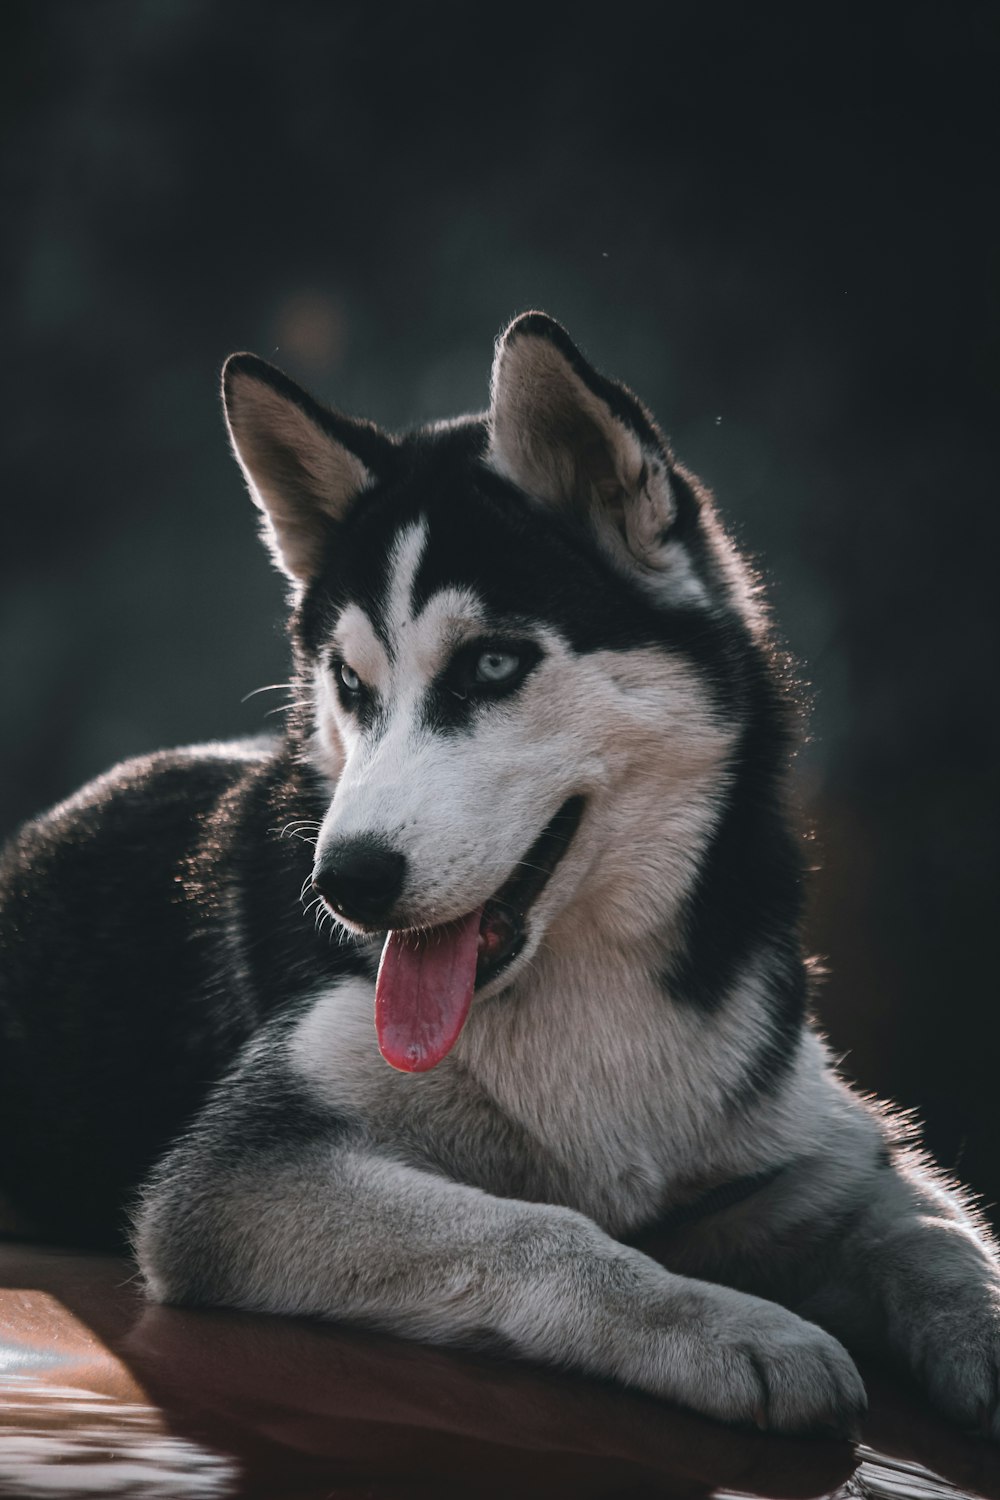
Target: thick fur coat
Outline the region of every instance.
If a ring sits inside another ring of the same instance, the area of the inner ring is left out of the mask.
[[[527,313],[498,342],[488,412],[396,438],[322,407],[264,362],[239,354],[226,365],[223,396],[234,450],[291,593],[295,701],[278,740],[193,747],[124,764],[24,829],[4,854],[0,916],[0,1114],[3,1187],[49,1233],[112,1238],[131,1214],[135,1252],[152,1298],[349,1320],[432,1341],[497,1348],[618,1380],[715,1417],[784,1431],[854,1427],[866,1397],[848,1350],[872,1349],[910,1372],[955,1420],[999,1438],[1000,1277],[994,1245],[966,1201],[905,1143],[899,1125],[840,1081],[808,1017],[810,973],[800,945],[803,857],[785,799],[796,712],[754,578],[720,525],[711,500],[631,392],[594,372],[557,323]]]

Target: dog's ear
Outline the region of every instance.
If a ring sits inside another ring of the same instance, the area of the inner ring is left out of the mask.
[[[266,539],[278,566],[297,584],[315,577],[333,524],[342,518],[352,500],[373,482],[391,450],[391,441],[370,425],[345,418],[318,404],[282,373],[255,355],[232,354],[223,367],[222,386],[224,409],[233,450],[247,480],[251,496],[264,515]]]
[[[562,327],[542,312],[530,312],[515,318],[498,341],[492,375],[489,460],[495,469],[530,495],[588,521],[611,552],[651,570],[670,566],[670,533],[677,514],[669,478],[669,448],[648,412],[627,388],[598,374],[585,360]]]

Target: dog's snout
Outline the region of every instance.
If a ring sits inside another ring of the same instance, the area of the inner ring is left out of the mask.
[[[346,840],[327,850],[313,875],[313,886],[340,915],[366,925],[379,922],[389,912],[401,893],[406,875],[407,857],[373,837]]]

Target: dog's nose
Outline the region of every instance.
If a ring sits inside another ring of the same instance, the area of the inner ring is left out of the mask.
[[[313,886],[340,915],[365,925],[378,924],[398,899],[405,880],[407,863],[405,856],[374,838],[357,838],[344,841],[327,850],[313,876]]]

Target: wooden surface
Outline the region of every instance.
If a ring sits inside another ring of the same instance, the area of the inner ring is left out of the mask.
[[[516,1496],[521,1500],[631,1500],[712,1495],[925,1497],[976,1494],[1000,1500],[1000,1452],[948,1428],[917,1400],[868,1375],[873,1409],[859,1450],[834,1441],[777,1439],[731,1429],[606,1385],[503,1361],[433,1349],[381,1336],[300,1320],[157,1308],[143,1302],[127,1262],[7,1242],[0,1251],[0,1495],[25,1500],[92,1495],[187,1500],[240,1496],[295,1500],[444,1500]]]

